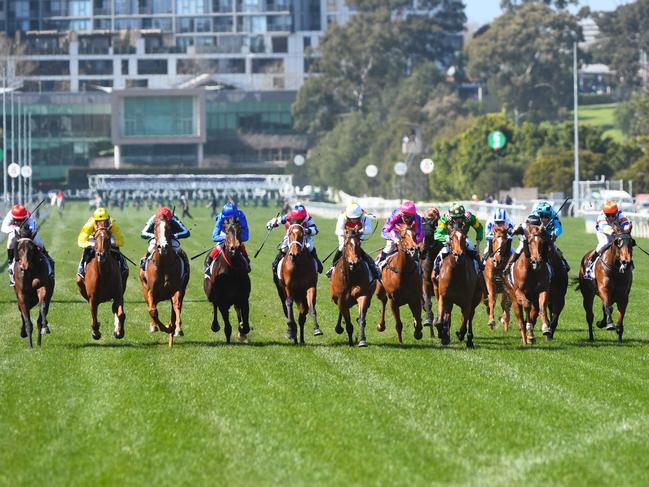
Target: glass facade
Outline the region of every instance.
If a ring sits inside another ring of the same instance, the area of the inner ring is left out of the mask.
[[[155,136],[169,136],[198,135],[197,131],[198,127],[194,122],[194,104],[191,96],[175,96],[171,97],[157,96],[129,96],[124,99],[123,113],[124,117],[122,130],[124,136],[142,137]]]

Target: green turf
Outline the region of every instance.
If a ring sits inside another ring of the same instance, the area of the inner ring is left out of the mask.
[[[318,310],[325,337],[307,336],[307,346],[294,346],[283,339],[285,325],[268,269],[281,231],[276,230],[254,264],[250,343],[224,346],[224,335],[210,332],[211,310],[202,293],[200,265],[195,261],[184,314],[185,334],[170,351],[162,334],[149,335],[138,280],[128,280],[126,337],[122,342],[111,337],[112,321],[107,304],[101,308],[104,337],[99,343],[91,339],[88,308],[77,293],[73,278],[80,253],[75,236],[88,215],[83,207],[69,207],[63,219],[54,214],[41,231],[57,264],[57,286],[50,316],[52,334],[45,337],[42,350],[29,351],[19,335],[19,317],[12,289],[1,287],[0,368],[0,485],[171,485],[347,484],[560,485],[646,485],[649,450],[649,333],[646,324],[649,296],[648,258],[639,253],[623,346],[616,345],[614,333],[596,330],[596,343],[589,344],[580,299],[572,289],[554,341],[522,350],[517,329],[489,331],[482,305],[476,320],[476,350],[467,350],[455,340],[447,350],[434,339],[413,340],[410,314],[406,312],[405,345],[398,346],[392,318],[384,335],[375,331],[378,300],[371,304],[367,349],[350,348],[333,330],[336,316],[329,299],[326,279],[320,280]],[[560,244],[574,268],[595,237],[585,234],[581,220],[568,220]],[[143,254],[146,243],[137,236],[149,213],[114,212],[127,234],[126,254],[134,260]],[[212,224],[205,209],[196,208],[198,218],[188,221],[193,236],[183,244],[191,255],[208,247]],[[254,252],[265,235],[264,221],[276,214],[274,209],[248,210]],[[322,257],[334,247],[333,222],[320,219],[319,252]],[[375,249],[382,243],[376,234],[365,247]]]
[[[603,135],[611,137],[618,142],[623,142],[624,136],[621,130],[617,125],[615,118],[616,103],[610,103],[612,104],[588,105],[579,106],[579,117],[580,123],[601,127],[605,131]]]

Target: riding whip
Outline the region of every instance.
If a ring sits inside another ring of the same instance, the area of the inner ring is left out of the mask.
[[[34,214],[46,200],[44,197],[38,204],[30,213],[30,214]],[[27,222],[28,218],[25,218],[19,227],[20,230],[26,222]]]
[[[190,260],[193,260],[199,257],[212,250],[212,248],[210,248],[190,258]]]
[[[255,258],[257,258],[258,255],[264,246],[274,227],[271,227],[268,231],[266,236],[264,240],[258,250],[255,252],[254,257]],[[278,212],[275,218],[276,219],[278,218],[281,212]]]
[[[322,261],[324,263],[331,257],[338,248],[337,246],[333,251],[326,256]]]
[[[649,256],[649,253],[643,249],[636,243],[635,246],[636,247],[644,253]]]
[[[137,266],[139,265],[134,262],[123,253],[120,254],[130,263],[136,267],[139,267]]]
[[[557,211],[556,213],[559,214],[564,206],[568,201],[572,199],[573,198],[567,197],[569,198],[566,198],[560,207]]]

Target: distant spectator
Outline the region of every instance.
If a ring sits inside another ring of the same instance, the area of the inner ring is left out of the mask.
[[[487,194],[485,194],[485,199],[483,200],[487,203],[491,204],[493,201],[493,197],[491,195]]]
[[[193,219],[193,216],[190,214],[189,209],[189,203],[187,198],[185,194],[182,194],[180,198],[181,205],[182,211],[182,216],[180,217],[184,218],[186,216],[189,218]]]
[[[510,195],[508,193],[505,198],[505,204],[508,205],[512,205],[513,203],[513,201]]]

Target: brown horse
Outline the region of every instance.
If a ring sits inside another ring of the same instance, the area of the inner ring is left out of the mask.
[[[92,333],[93,339],[97,340],[101,339],[100,324],[97,319],[98,304],[112,300],[112,311],[114,315],[114,337],[120,339],[125,336],[124,324],[126,316],[124,310],[124,304],[123,297],[125,292],[128,275],[128,270],[123,274],[121,273],[118,258],[111,250],[111,239],[110,226],[105,226],[104,222],[97,222],[97,227],[94,236],[95,241],[94,254],[86,266],[86,274],[85,279],[76,278],[81,296],[88,301],[90,307],[92,320]]]
[[[144,297],[147,304],[150,317],[149,332],[160,330],[168,332],[168,343],[172,348],[174,336],[183,336],[181,313],[184,296],[189,279],[189,269],[184,269],[185,265],[182,258],[178,255],[172,247],[173,235],[171,221],[163,215],[154,220],[154,236],[156,244],[144,270],[140,269],[139,276]],[[159,319],[157,303],[171,300],[171,317],[169,325],[165,326]]]
[[[584,273],[593,251],[589,251],[582,259],[580,268],[578,288],[581,292],[589,330],[589,340],[594,341],[593,326],[593,303],[595,295],[599,296],[602,302],[603,318],[596,323],[598,327],[617,331],[618,343],[621,343],[624,328],[623,323],[633,279],[632,266],[632,247],[636,244],[630,234],[630,229],[624,232],[616,225],[613,242],[602,253],[594,268],[594,280],[584,279]],[[613,323],[612,313],[615,303],[618,309],[617,324]]]
[[[503,311],[501,322],[503,323],[504,331],[508,331],[510,317],[511,303],[509,296],[504,287],[504,278],[503,271],[510,256],[511,252],[511,245],[512,241],[509,237],[507,228],[494,226],[493,231],[493,238],[489,243],[488,252],[485,264],[484,277],[488,298],[487,304],[488,316],[488,326],[493,330],[497,324],[494,317],[497,298],[497,294],[501,293],[501,307]]]
[[[278,294],[282,303],[288,327],[286,337],[297,344],[297,325],[294,318],[293,307],[294,302],[298,305],[299,311],[298,319],[300,327],[300,343],[304,345],[304,328],[307,312],[311,315],[313,321],[314,335],[318,336],[322,334],[317,321],[317,316],[315,307],[317,291],[317,274],[314,260],[306,246],[305,229],[299,224],[291,224],[288,229],[288,248],[278,267],[278,275],[274,274],[273,278],[277,288]]]
[[[400,237],[397,247],[397,252],[387,259],[382,270],[382,282],[377,284],[376,294],[381,303],[380,321],[377,325],[377,330],[381,332],[385,331],[385,311],[386,303],[389,299],[391,309],[395,319],[398,342],[403,343],[402,336],[403,324],[400,317],[400,306],[408,304],[414,319],[414,337],[418,340],[422,338],[422,322],[421,318],[422,304],[422,278],[420,268],[418,264],[419,258],[419,247],[415,240],[415,232],[412,226],[401,224],[396,227]]]
[[[343,252],[332,273],[330,284],[330,294],[333,301],[338,307],[339,312],[336,332],[342,335],[343,329],[340,322],[344,318],[350,346],[353,346],[353,327],[350,316],[350,308],[357,304],[359,311],[358,321],[360,332],[358,347],[367,347],[365,331],[366,317],[374,290],[374,285],[371,281],[370,270],[362,258],[360,236],[358,232],[353,231],[346,234],[343,246]]]
[[[217,309],[221,313],[224,323],[224,331],[227,343],[231,341],[232,326],[229,317],[229,308],[234,306],[237,314],[238,322],[238,337],[239,341],[245,341],[250,330],[249,321],[249,297],[251,290],[251,284],[245,259],[241,251],[241,225],[238,218],[227,218],[224,222],[224,232],[226,236],[223,246],[213,260],[212,270],[203,282],[204,291],[208,299],[213,304],[213,318],[211,329],[215,333],[220,330],[217,315]]]
[[[422,224],[424,231],[424,239],[420,246],[420,263],[422,270],[422,296],[424,313],[423,326],[429,326],[431,331],[431,337],[434,337],[434,329],[432,325],[434,319],[433,310],[432,299],[434,295],[434,287],[432,278],[433,268],[435,258],[444,244],[434,239],[434,234],[437,224],[437,218],[434,219],[424,218]]]
[[[550,272],[548,268],[549,257],[550,237],[542,225],[527,224],[527,228],[523,232],[525,237],[523,241],[523,252],[515,263],[512,270],[513,278],[506,276],[505,282],[507,291],[513,304],[519,327],[523,346],[535,343],[534,326],[539,315],[541,316],[543,334],[547,336],[551,334],[551,328],[548,324],[546,309],[549,297],[550,281]]]
[[[54,288],[54,279],[49,277],[48,267],[45,261],[46,257],[38,250],[33,240],[34,236],[27,226],[23,226],[20,231],[16,231],[16,256],[14,264],[15,290],[22,321],[21,332],[21,337],[28,338],[29,347],[33,348],[32,334],[33,326],[30,316],[30,311],[37,303],[39,307],[39,314],[37,322],[38,330],[37,343],[40,348],[43,334],[49,333],[47,315]]]
[[[442,345],[448,345],[450,341],[451,314],[453,305],[458,306],[461,310],[461,326],[456,335],[461,342],[467,336],[467,348],[473,348],[473,319],[475,311],[482,297],[482,285],[479,281],[479,276],[474,266],[474,259],[467,254],[466,233],[461,225],[456,225],[450,232],[450,255],[443,259],[441,264],[438,278],[435,282],[435,293],[438,299],[438,316],[435,323]]]

